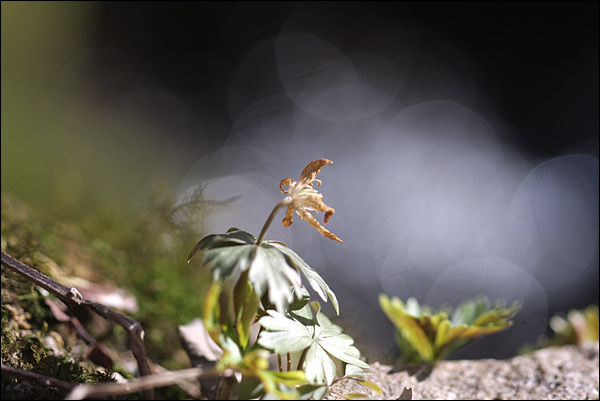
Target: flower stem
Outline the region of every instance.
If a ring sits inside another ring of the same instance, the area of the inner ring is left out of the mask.
[[[218,396],[218,400],[227,400],[231,399],[231,394],[233,389],[233,385],[234,385],[236,381],[235,376],[233,376],[233,372],[231,369],[227,369],[224,373],[223,377],[221,379],[221,387]]]
[[[308,347],[303,350],[303,351],[298,362],[297,369],[298,370],[302,370],[302,367],[304,363],[308,349]]]
[[[260,245],[264,239],[267,231],[276,215],[280,209],[290,204],[293,199],[289,196],[287,196],[277,203],[274,208],[270,214],[263,227],[256,243],[256,245]]]

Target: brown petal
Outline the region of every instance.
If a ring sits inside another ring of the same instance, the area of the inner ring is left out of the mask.
[[[297,209],[297,212],[301,218],[305,219],[310,226],[318,230],[324,237],[341,242],[343,242],[341,239],[322,226],[315,217],[304,209]]]
[[[286,227],[290,226],[293,222],[292,218],[293,218],[293,209],[292,205],[289,205],[287,208],[285,217],[282,221],[283,226]]]
[[[322,158],[317,160],[311,161],[303,170],[301,174],[300,180],[302,183],[312,185],[312,181],[317,181],[319,186],[322,181],[316,180],[316,177],[324,166],[324,165],[328,164],[332,165],[334,163],[327,159]]]
[[[319,193],[315,193],[313,194],[305,195],[301,201],[302,206],[311,208],[315,210],[320,211],[326,212],[325,223],[327,223],[335,211],[335,210],[327,205],[322,201],[323,195]],[[297,202],[300,203],[300,201],[298,198]]]
[[[343,242],[341,239],[334,234],[325,229],[324,228],[324,232],[322,232],[322,235],[330,239],[335,240],[339,242]]]
[[[283,193],[287,193],[291,190],[290,189],[289,187],[286,191],[282,188],[284,185],[288,185],[288,186],[292,185],[296,183],[297,182],[289,178],[287,178],[280,181],[280,191]]]
[[[324,217],[324,224],[327,224],[330,219],[334,213],[335,211],[334,209],[330,208],[332,210],[327,211]]]

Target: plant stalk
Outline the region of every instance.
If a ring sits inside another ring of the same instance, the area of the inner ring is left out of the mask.
[[[304,349],[302,353],[298,362],[297,369],[298,370],[302,370],[302,367],[304,363],[308,349],[308,347],[305,349]]]
[[[218,400],[226,400],[231,399],[231,394],[233,390],[233,387],[236,381],[233,370],[227,369],[224,373],[221,382],[221,387],[218,396]]]
[[[274,208],[270,214],[263,227],[257,240],[256,245],[260,245],[264,239],[267,231],[276,215],[279,211],[282,208],[289,205],[293,199],[289,196],[287,196],[277,203]]]

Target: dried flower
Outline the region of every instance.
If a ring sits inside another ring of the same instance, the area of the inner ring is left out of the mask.
[[[322,201],[323,195],[313,188],[313,182],[317,182],[320,187],[321,181],[315,178],[326,164],[334,164],[330,160],[322,158],[317,160],[312,161],[303,169],[299,181],[295,181],[289,178],[283,179],[280,183],[280,189],[282,193],[288,194],[289,202],[287,206],[286,215],[282,222],[283,226],[286,227],[291,226],[294,209],[300,218],[305,220],[311,226],[316,229],[325,237],[341,242],[344,242],[334,234],[324,228],[310,212],[314,211],[318,212],[321,211],[325,212],[324,225],[329,221],[335,210],[327,205]],[[283,186],[289,186],[285,190]]]

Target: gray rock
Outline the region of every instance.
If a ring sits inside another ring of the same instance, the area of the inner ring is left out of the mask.
[[[579,399],[599,399],[599,343],[595,342],[577,346],[573,345],[541,349],[530,354],[515,357],[505,360],[488,359],[476,360],[442,361],[432,368],[425,366],[410,366],[398,369],[377,363],[370,364],[373,375],[369,380],[379,385],[383,391],[383,395],[376,394],[350,380],[344,380],[335,384],[333,390],[342,394],[361,392],[374,399],[397,399],[406,387],[412,389],[413,399]],[[332,395],[329,399],[341,399]]]

